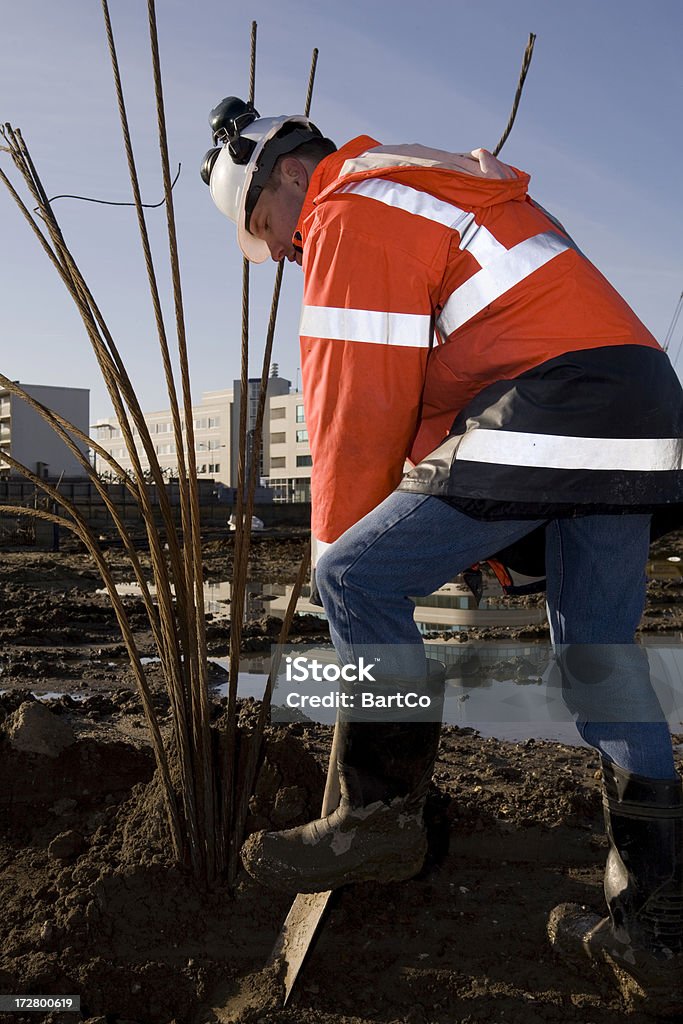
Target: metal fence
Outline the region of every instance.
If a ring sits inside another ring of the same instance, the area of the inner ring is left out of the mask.
[[[17,506],[17,515],[0,517],[0,546],[33,545],[52,548],[56,542],[52,524],[41,522],[21,513],[21,509],[40,508],[60,512],[32,482],[21,479],[0,479],[0,504]],[[82,479],[65,479],[51,482],[67,500],[77,506],[93,531],[106,533],[114,527],[111,517],[95,487],[90,481]],[[281,504],[268,502],[255,504],[254,515],[263,521],[266,527],[307,527],[310,522],[310,503]],[[228,528],[228,520],[234,506],[225,491],[219,496],[212,480],[199,480],[199,492],[202,526]],[[128,490],[119,483],[106,484],[108,494],[122,519],[133,530],[142,529],[144,525],[138,504]],[[181,514],[178,482],[174,480],[167,484],[167,492],[177,526],[180,526]],[[157,485],[148,484],[152,508],[159,512],[158,525],[162,525]]]

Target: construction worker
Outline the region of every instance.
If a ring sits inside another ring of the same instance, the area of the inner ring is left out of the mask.
[[[458,155],[414,145],[384,146],[364,135],[337,149],[305,116],[260,117],[251,105],[231,96],[211,112],[214,143],[201,172],[219,209],[236,223],[239,246],[250,261],[296,261],[305,273],[300,345],[304,398],[312,457],[312,524],[317,582],[339,660],[352,665],[364,650],[387,649],[392,668],[379,685],[420,681],[437,695],[444,671],[429,662],[413,619],[412,594],[429,594],[459,573],[490,559],[504,585],[525,588],[544,560],[550,633],[582,737],[600,753],[609,851],[605,882],[608,916],[601,919],[569,904],[552,911],[549,930],[555,949],[621,965],[643,984],[670,986],[683,966],[683,792],[674,765],[670,731],[649,683],[647,660],[633,641],[644,606],[646,561],[651,536],[675,525],[683,498],[681,386],[658,343],[556,220],[528,196],[529,176],[481,149]],[[264,883],[307,893],[361,880],[390,881],[417,873],[426,850],[421,808],[439,744],[436,721],[360,722],[341,716],[340,805],[330,816],[299,828],[249,837],[242,854],[247,871]]]

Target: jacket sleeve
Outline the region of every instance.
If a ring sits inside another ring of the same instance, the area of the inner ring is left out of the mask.
[[[305,284],[301,328],[301,350],[305,408],[312,454],[312,531],[318,554],[389,495],[400,482],[404,464],[416,432],[432,331],[432,304],[429,285],[429,269],[400,247],[377,234],[350,229],[347,217],[335,215],[326,222],[321,216],[307,238],[304,261]]]

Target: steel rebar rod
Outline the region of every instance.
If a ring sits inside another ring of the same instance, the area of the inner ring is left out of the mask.
[[[494,156],[498,155],[506,141],[511,131],[514,124],[522,93],[525,81],[531,62],[536,36],[534,33],[530,33],[523,58],[518,84],[514,99],[511,113],[505,129],[497,145],[493,151]]]

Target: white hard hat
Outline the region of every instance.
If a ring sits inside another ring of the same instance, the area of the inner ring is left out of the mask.
[[[252,119],[242,130],[236,130],[231,120],[229,131],[215,131],[215,140],[225,143],[207,153],[201,175],[209,186],[213,201],[222,213],[236,223],[238,244],[248,260],[255,263],[262,263],[269,257],[269,250],[265,241],[256,238],[248,229],[249,218],[258,196],[269,177],[278,157],[315,137],[320,137],[320,131],[303,115],[281,115],[274,117]],[[282,131],[285,126],[289,126],[288,130]]]

